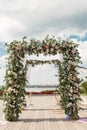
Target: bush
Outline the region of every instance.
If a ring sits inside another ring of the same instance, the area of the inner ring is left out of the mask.
[[[81,85],[81,89],[82,88],[80,91],[86,94],[87,94],[87,80],[85,83],[84,81]]]

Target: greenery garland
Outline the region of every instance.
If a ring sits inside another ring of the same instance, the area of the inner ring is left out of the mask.
[[[64,60],[61,66],[60,67],[60,88],[61,96],[61,100],[60,102],[62,106],[65,110],[65,112],[68,116],[69,114],[70,119],[77,119],[79,118],[78,113],[79,108],[78,104],[78,100],[80,100],[80,91],[79,84],[81,81],[79,77],[78,79],[78,76],[79,72],[77,71],[78,65],[80,62],[81,64],[79,53],[77,49],[78,45],[70,41],[69,43],[69,41],[65,43],[65,42],[62,43],[63,55],[63,60]]]
[[[57,65],[55,64],[60,64],[60,61],[55,59],[56,60],[48,60],[44,61],[38,60],[28,60],[26,61],[26,65],[29,65],[27,66],[31,65],[33,67],[36,65],[43,64],[41,65],[46,64],[53,64]]]
[[[21,112],[22,103],[24,102],[25,98],[25,89],[26,79],[26,75],[25,66],[24,68],[22,61],[23,63],[22,59],[24,58],[24,50],[25,52],[24,48],[26,45],[26,44],[23,39],[23,41],[18,43],[17,41],[13,41],[11,44],[7,45],[7,50],[9,54],[8,61],[7,66],[6,64],[7,69],[6,70],[6,74],[5,79],[6,83],[4,91],[4,108],[3,110],[5,114],[5,119],[10,121],[17,120],[19,116],[19,115]]]
[[[78,117],[78,101],[80,97],[79,92],[79,87],[80,79],[78,78],[78,74],[77,69],[79,61],[80,62],[79,58],[80,59],[76,44],[70,41],[63,41],[59,39],[57,40],[56,41],[55,37],[49,38],[49,36],[48,36],[43,40],[41,41],[33,39],[28,43],[26,40],[26,37],[24,37],[22,41],[13,41],[12,43],[8,44],[7,45],[7,50],[9,54],[7,66],[5,79],[6,83],[6,85],[4,91],[4,103],[5,105],[3,110],[5,114],[5,119],[10,121],[17,120],[21,112],[21,108],[23,103],[25,99],[25,92],[26,80],[27,64],[31,64],[33,65],[42,63],[50,63],[59,64],[59,77],[60,83],[59,87],[61,95],[61,104],[64,109],[66,114],[69,115],[71,119],[77,119]],[[63,62],[55,61],[31,61],[31,60],[26,62],[26,65],[24,65],[23,60],[25,56],[25,54],[29,54],[30,55],[34,54],[38,56],[38,55],[42,53],[44,54],[42,55],[55,55],[58,53],[62,53],[63,57]]]

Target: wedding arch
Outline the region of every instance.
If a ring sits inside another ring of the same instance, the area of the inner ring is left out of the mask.
[[[22,40],[23,41],[17,41],[15,40],[9,44],[5,44],[7,45],[7,51],[9,55],[7,62],[6,69],[5,81],[6,83],[4,91],[4,105],[3,112],[4,110],[5,119],[11,121],[17,120],[21,112],[21,108],[23,103],[25,99],[25,92],[26,94],[25,88],[26,84],[26,80],[27,66],[31,64],[32,66],[36,64],[45,63],[53,63],[59,66],[59,86],[60,94],[61,98],[60,103],[62,107],[65,111],[65,114],[69,115],[70,119],[77,119],[79,118],[78,113],[79,108],[78,103],[79,98],[80,100],[80,93],[79,86],[80,80],[78,77],[78,73],[79,75],[77,68],[79,63],[81,62],[80,59],[79,53],[77,48],[78,46],[78,44],[76,44],[72,41],[57,39],[54,37],[45,36],[47,37],[45,39],[41,41],[33,39],[31,39],[28,43],[25,36]],[[62,56],[62,61],[57,60],[47,61],[35,61],[29,60],[24,63],[24,59],[26,54],[30,55],[34,55],[32,54],[39,56],[40,54],[47,55],[54,55],[61,54]]]

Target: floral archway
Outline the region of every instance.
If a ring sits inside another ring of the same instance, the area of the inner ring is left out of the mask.
[[[47,55],[51,55],[62,54],[62,58],[63,58],[62,62],[53,60],[54,61],[46,61],[49,63],[53,62],[53,63],[58,65],[59,67],[59,79],[60,83],[59,86],[60,94],[61,98],[60,103],[62,107],[65,111],[65,114],[69,115],[70,119],[77,119],[79,118],[78,113],[79,108],[78,103],[79,98],[80,100],[80,93],[79,86],[80,80],[78,77],[78,70],[77,72],[78,65],[81,61],[80,60],[78,49],[77,50],[78,45],[71,41],[67,41],[61,40],[60,39],[56,40],[55,37],[51,37],[51,39],[48,35],[44,40],[41,41],[33,39],[28,42],[26,41],[26,37],[24,37],[22,41],[17,41],[15,40],[9,44],[7,44],[7,50],[9,54],[8,60],[6,71],[5,79],[6,83],[4,91],[4,108],[3,110],[5,115],[5,119],[10,121],[17,120],[21,112],[21,108],[23,103],[25,99],[25,93],[26,80],[27,64],[33,64],[31,65],[38,64],[38,62],[34,61],[27,61],[25,65],[24,63],[24,59],[26,54],[30,55],[34,54],[38,56],[39,56],[39,54]],[[42,62],[41,60],[41,63],[44,63],[44,61]]]

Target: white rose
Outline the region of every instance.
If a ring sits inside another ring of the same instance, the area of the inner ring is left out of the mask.
[[[7,72],[9,76],[10,75],[13,73],[10,71]]]
[[[13,84],[13,80],[9,80],[9,84]]]

